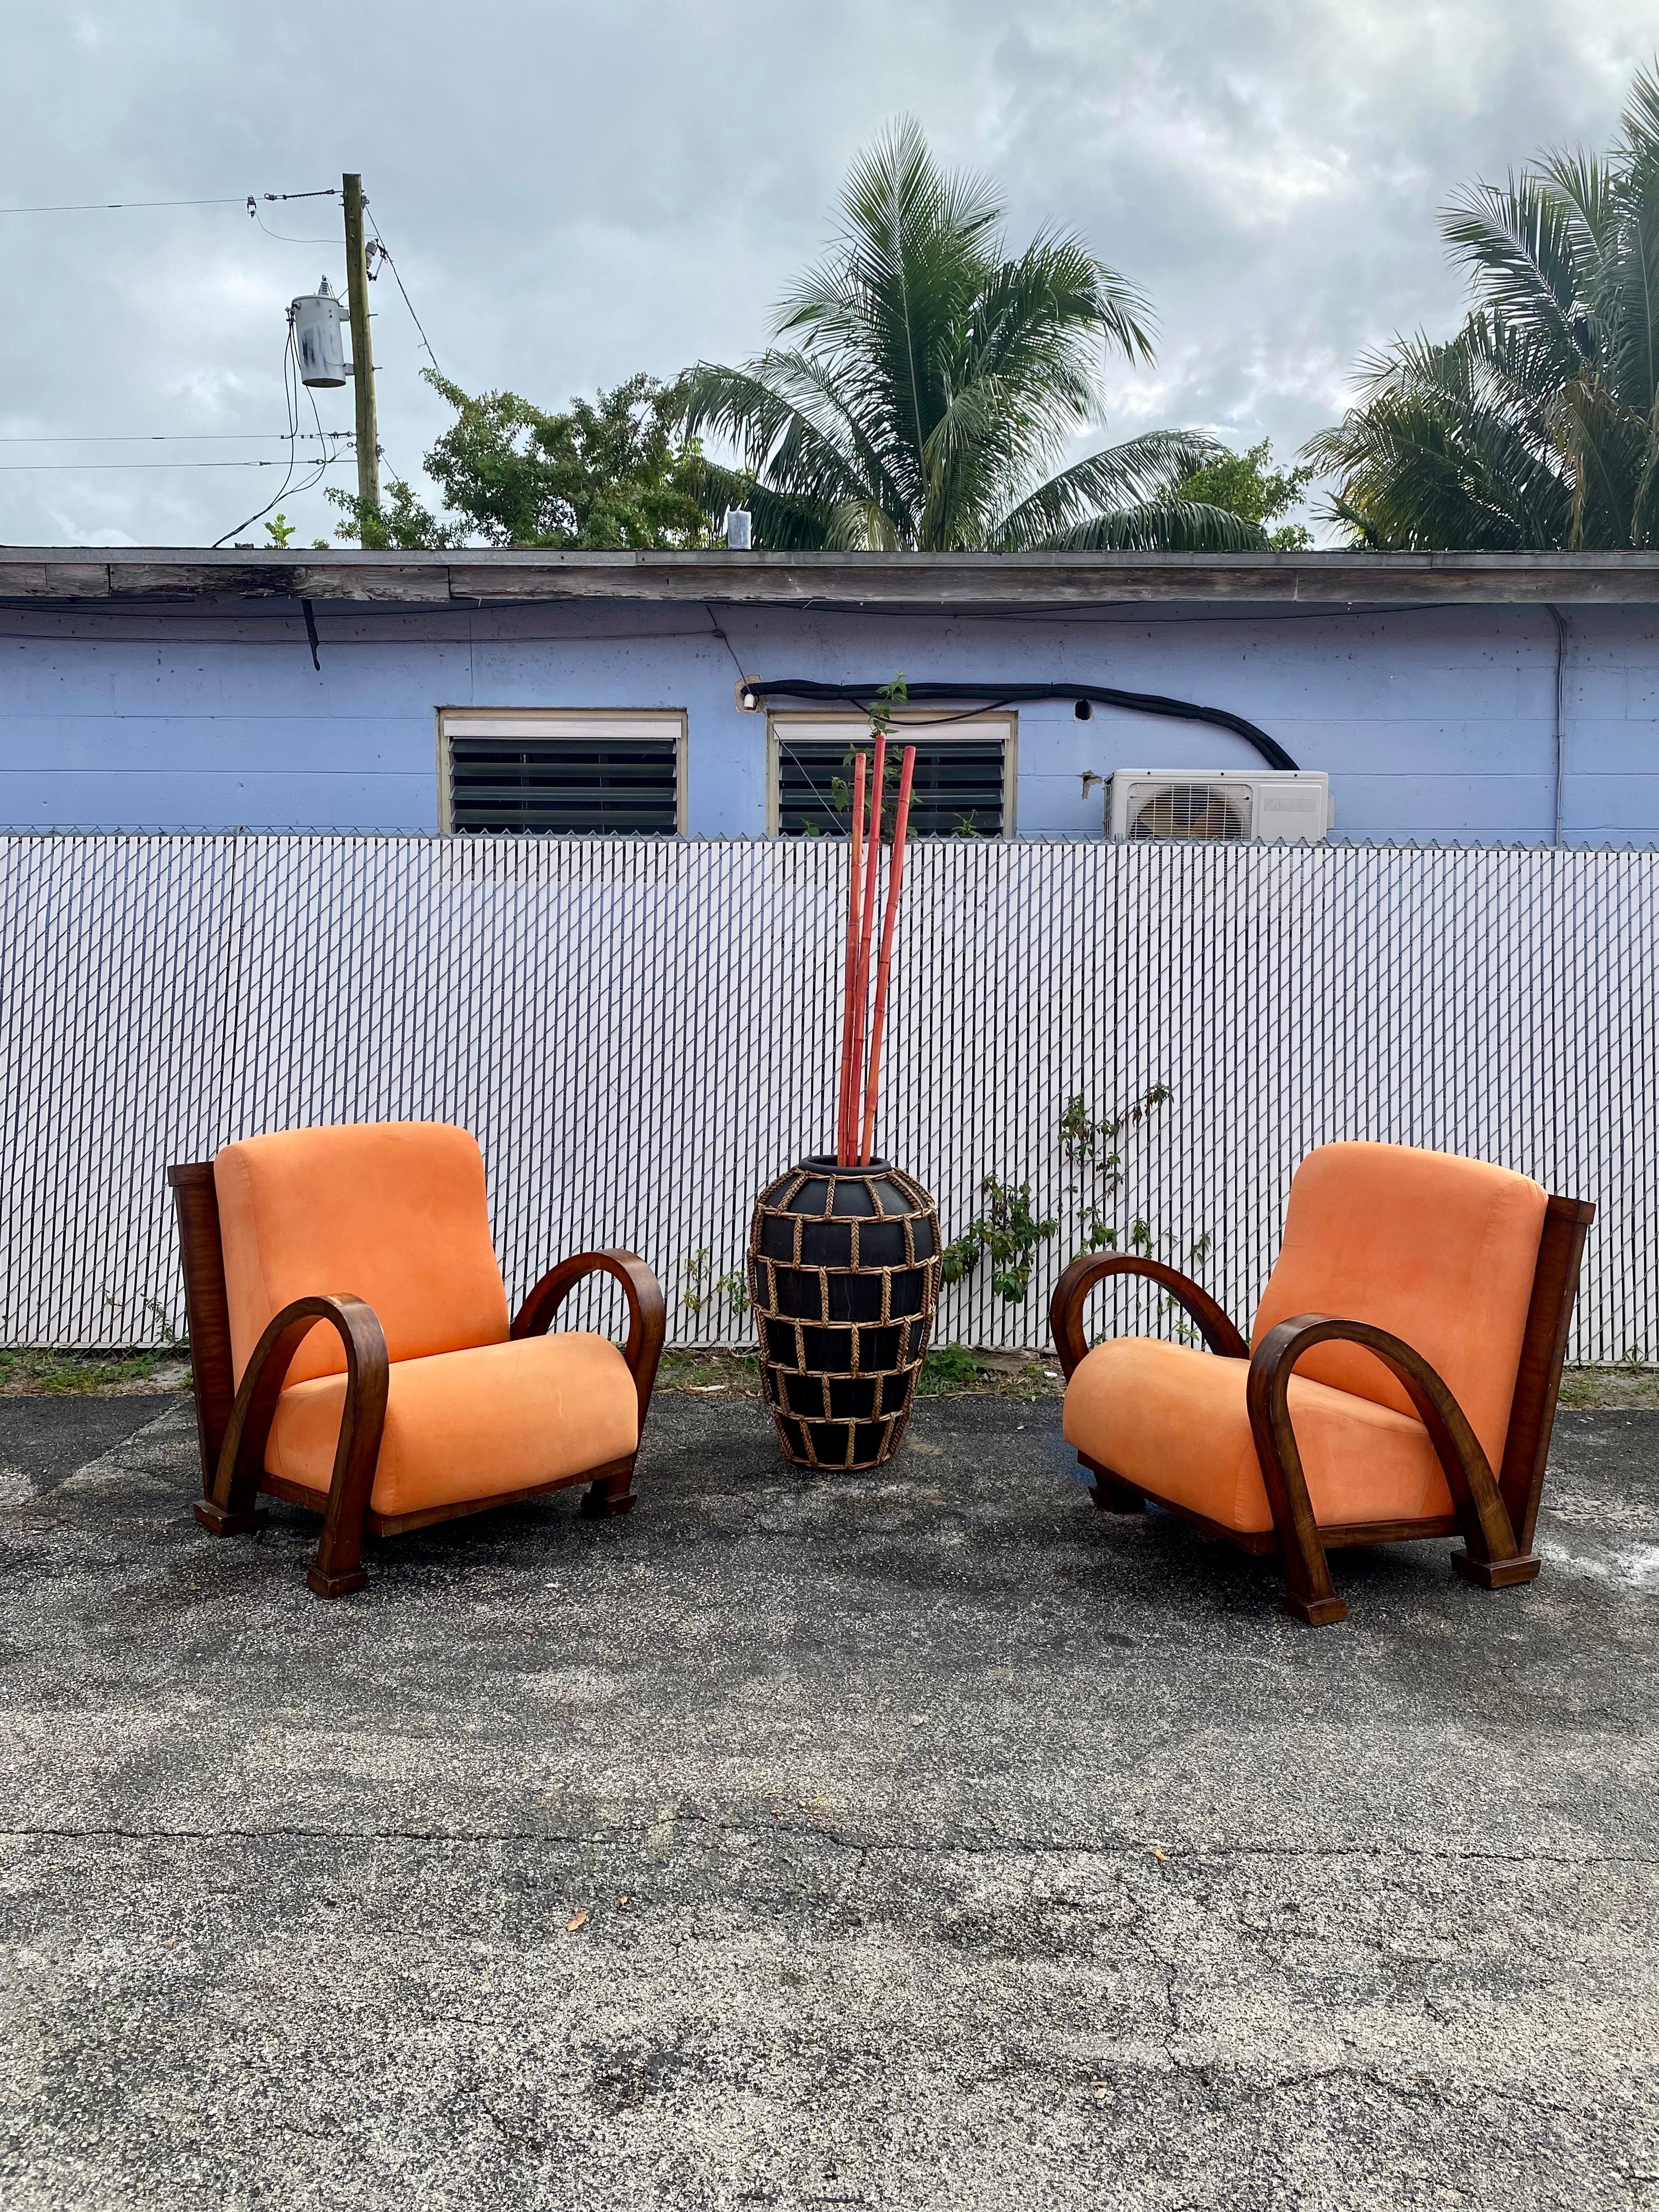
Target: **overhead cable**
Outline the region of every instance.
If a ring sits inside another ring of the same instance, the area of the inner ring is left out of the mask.
[[[405,287],[395,261],[379,231],[378,226],[366,200],[363,206],[380,256],[392,269],[396,283],[434,371],[441,376],[442,373]]]
[[[119,470],[130,471],[243,468],[274,469],[291,465],[282,460],[258,459],[226,459],[201,460],[21,464],[0,463],[0,472],[83,472]],[[319,458],[320,467],[343,465],[353,459],[352,455],[331,453]]]
[[[296,486],[293,484],[299,434],[299,392],[303,388],[310,400],[319,436],[322,428],[313,392],[300,382],[297,343],[292,319],[288,324],[283,356],[283,389],[288,414],[290,447],[284,481],[270,501],[214,541],[216,550],[243,529],[259,520],[288,495],[291,488],[302,495],[319,485],[330,465],[337,465],[337,456],[325,451],[315,458],[316,466],[305,482]]]
[[[338,195],[339,187],[334,186],[301,192],[240,194],[193,199],[177,199],[130,203],[92,203],[26,205],[0,208],[0,216],[61,212],[102,211],[235,204],[246,204],[252,214],[255,199],[276,202]]]
[[[199,442],[287,441],[289,433],[158,434],[0,434],[0,443]],[[325,438],[337,439],[352,437],[354,431],[326,431],[321,434]],[[301,439],[310,441],[315,434],[297,433]]]

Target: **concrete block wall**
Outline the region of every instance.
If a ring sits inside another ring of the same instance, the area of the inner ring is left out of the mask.
[[[475,613],[318,607],[322,667],[313,671],[299,611],[283,605],[234,615],[192,606],[123,614],[89,610],[0,611],[0,821],[15,827],[435,830],[438,820],[437,710],[446,706],[683,708],[688,713],[688,820],[693,836],[749,838],[765,830],[766,718],[738,709],[738,676],[884,682],[899,670],[919,680],[1090,682],[1176,695],[1240,712],[1273,734],[1302,765],[1329,771],[1342,839],[1547,842],[1553,830],[1556,630],[1544,608],[1435,606],[1376,614],[1161,606],[1038,617],[570,603]],[[1569,610],[1564,814],[1569,842],[1659,844],[1659,615],[1649,608]],[[1099,836],[1103,795],[1084,781],[1120,767],[1246,768],[1258,763],[1250,746],[1225,731],[1101,710],[1081,722],[1064,699],[1019,709],[1017,833],[1032,836]]]

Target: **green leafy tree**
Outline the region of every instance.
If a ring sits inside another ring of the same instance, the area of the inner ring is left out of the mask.
[[[1177,488],[1182,500],[1223,509],[1260,528],[1266,545],[1278,550],[1300,550],[1313,546],[1311,532],[1300,524],[1274,524],[1298,502],[1318,471],[1311,462],[1284,471],[1273,467],[1270,441],[1264,440],[1242,453],[1224,453],[1188,475]]]
[[[1468,270],[1474,304],[1459,333],[1444,342],[1418,332],[1364,361],[1361,403],[1304,450],[1337,480],[1330,510],[1362,544],[1382,549],[1601,549],[1659,547],[1659,74],[1638,74],[1613,151],[1551,154],[1501,185],[1476,184],[1456,194],[1442,219],[1445,239]]]
[[[549,414],[511,391],[473,396],[429,369],[425,377],[456,411],[456,420],[425,458],[425,471],[441,493],[449,520],[432,514],[404,480],[393,478],[379,510],[343,491],[331,493],[363,545],[398,548],[443,547],[480,543],[495,545],[611,550],[694,547],[709,544],[711,508],[730,485],[678,427],[683,408],[680,387],[641,374],[591,400],[577,397],[564,414]]]
[[[843,192],[842,235],[827,260],[802,277],[777,309],[772,348],[740,368],[701,363],[687,376],[684,417],[689,431],[715,433],[737,447],[750,480],[756,544],[777,549],[1249,548],[1265,542],[1261,529],[1236,512],[1183,495],[1182,485],[1224,451],[1195,431],[1161,431],[1098,452],[1050,477],[1070,438],[1100,421],[1103,358],[1109,350],[1137,363],[1152,359],[1148,308],[1139,291],[1071,235],[1046,230],[1018,254],[1006,250],[1002,204],[983,180],[941,169],[915,120],[896,123],[854,167]]]

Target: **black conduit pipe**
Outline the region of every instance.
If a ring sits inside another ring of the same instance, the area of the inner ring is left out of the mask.
[[[1031,702],[1067,699],[1224,728],[1244,738],[1273,769],[1292,770],[1298,765],[1278,742],[1248,720],[1224,708],[1206,706],[1172,697],[1083,684],[989,684],[921,682],[906,686],[907,706],[973,702],[976,710],[988,711]],[[849,705],[866,709],[885,687],[876,684],[836,684],[804,679],[746,680],[738,688],[740,699],[757,707],[780,700]]]

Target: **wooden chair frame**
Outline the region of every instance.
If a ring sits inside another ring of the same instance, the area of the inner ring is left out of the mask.
[[[1138,1513],[1149,1498],[1249,1553],[1280,1555],[1285,1571],[1284,1609],[1314,1626],[1345,1620],[1347,1604],[1334,1592],[1327,1553],[1337,1547],[1462,1534],[1463,1548],[1451,1554],[1454,1571],[1481,1588],[1497,1589],[1536,1578],[1541,1565],[1532,1548],[1571,1314],[1593,1204],[1553,1195],[1547,1200],[1501,1465],[1496,1475],[1450,1389],[1422,1355],[1401,1340],[1371,1324],[1310,1313],[1287,1319],[1270,1330],[1254,1352],[1226,1314],[1199,1285],[1162,1262],[1116,1254],[1085,1255],[1071,1262],[1054,1290],[1050,1328],[1067,1382],[1090,1348],[1083,1327],[1085,1301],[1102,1280],[1118,1274],[1143,1275],[1162,1286],[1189,1315],[1212,1354],[1249,1361],[1247,1396],[1251,1430],[1274,1524],[1272,1532],[1237,1531],[1134,1484],[1080,1454],[1097,1509]],[[1340,1339],[1358,1343],[1386,1363],[1409,1394],[1447,1479],[1453,1513],[1388,1522],[1319,1526],[1313,1512],[1287,1402],[1290,1378],[1298,1361],[1317,1344]]]
[[[272,1318],[236,1387],[216,1188],[210,1163],[169,1167],[180,1239],[204,1492],[194,1510],[200,1525],[220,1535],[258,1528],[269,1517],[257,1501],[261,1492],[321,1515],[324,1527],[307,1583],[319,1597],[338,1597],[365,1586],[364,1537],[397,1534],[578,1485],[587,1486],[580,1510],[588,1517],[611,1517],[632,1510],[635,1454],[530,1487],[396,1515],[379,1514],[370,1504],[385,1417],[391,1370],[383,1330],[370,1306],[352,1293],[320,1293],[296,1300]],[[345,1404],[326,1502],[314,1490],[266,1472],[264,1458],[278,1397],[301,1340],[319,1322],[339,1333],[346,1359]],[[662,1290],[649,1267],[632,1253],[608,1250],[578,1255],[557,1263],[532,1290],[510,1326],[513,1340],[546,1333],[573,1285],[592,1273],[607,1273],[623,1285],[629,1307],[629,1329],[624,1356],[635,1381],[642,1434],[666,1329]]]

